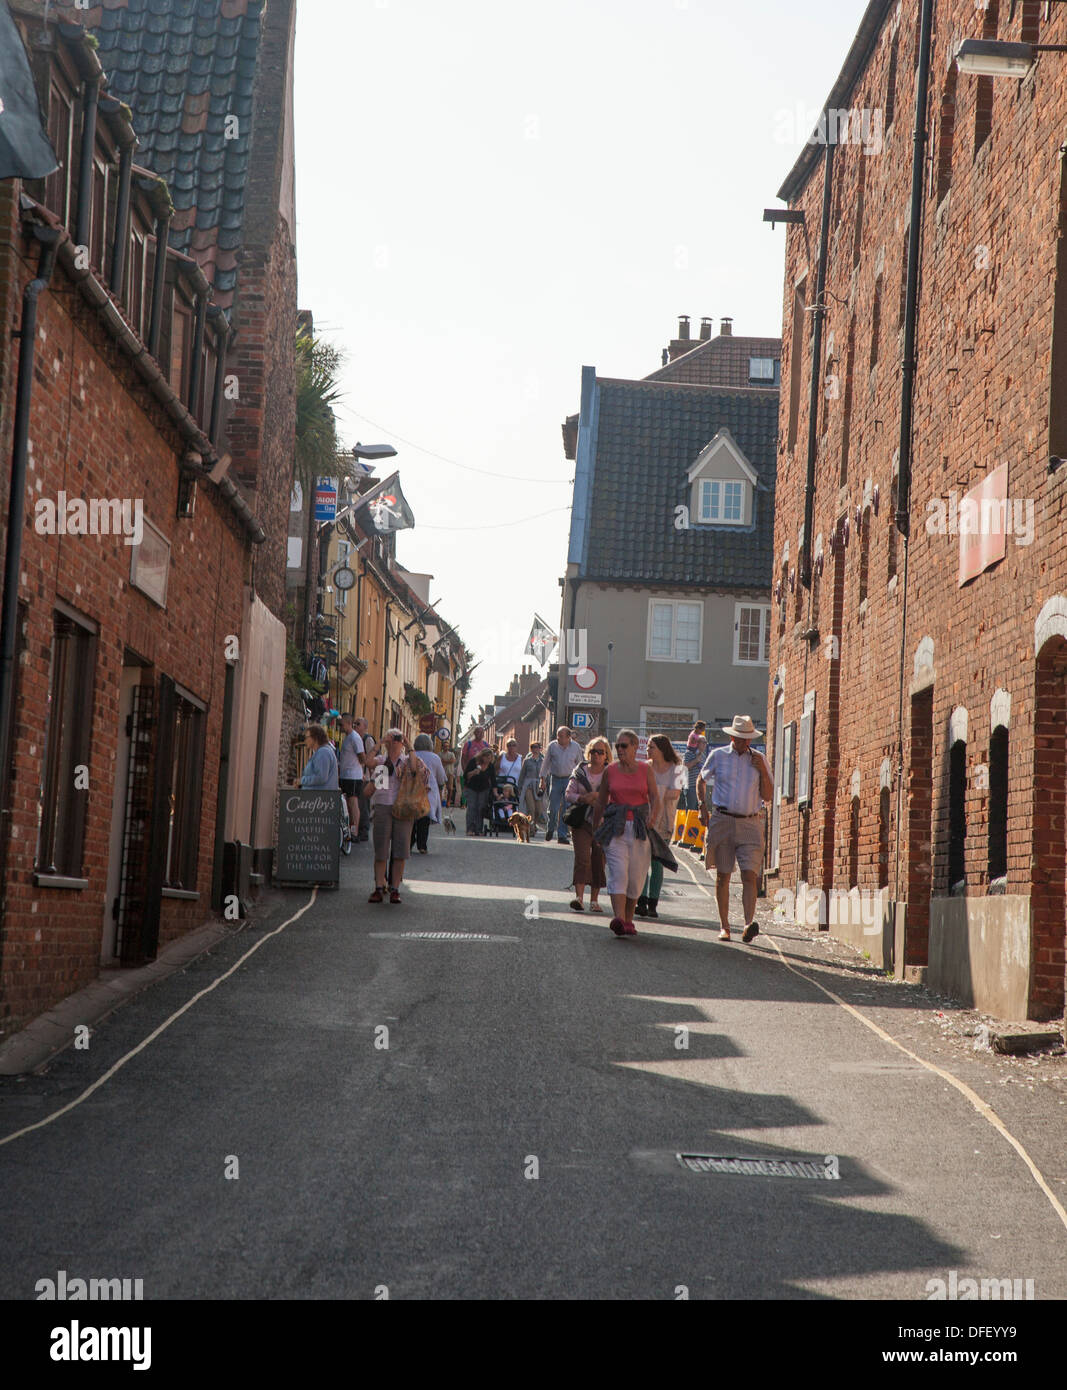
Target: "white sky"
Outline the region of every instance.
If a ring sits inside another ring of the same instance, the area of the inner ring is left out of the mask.
[[[417,526],[398,537],[398,558],[411,569],[435,574],[431,595],[480,661],[465,714],[503,692],[519,667],[535,609],[557,627],[574,466],[563,455],[560,423],[579,408],[580,367],[592,363],[602,375],[638,378],[655,369],[682,313],[690,314],[695,338],[701,315],[732,316],[737,335],[780,335],[784,233],[761,223],[829,93],[865,7],[864,0],[815,7],[789,0],[339,0],[302,0],[298,7],[296,107],[299,298],[321,332],[347,353],[341,426],[344,442],[391,443]]]

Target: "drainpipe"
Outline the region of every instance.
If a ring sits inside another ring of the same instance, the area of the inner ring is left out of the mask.
[[[93,170],[100,76],[86,79],[83,101],[83,112],[75,238],[78,246],[88,246],[91,233],[91,225]]]
[[[901,637],[899,661],[896,823],[894,901],[901,902],[901,826],[904,776],[904,715],[910,538],[910,508],[913,400],[915,371],[915,345],[918,313],[919,269],[922,230],[923,196],[927,140],[928,94],[934,0],[922,0],[913,147],[913,157],[902,371],[897,506],[894,523],[903,540]]]
[[[208,299],[208,291],[206,287],[198,296],[194,332],[190,378],[188,408],[196,423],[200,426],[202,413],[198,408],[198,400],[202,378],[204,337]]]
[[[163,297],[166,285],[167,256],[169,243],[170,215],[157,217],[155,226],[156,246],[156,256],[153,279],[152,300],[148,341],[146,345],[150,355],[158,360],[162,325]]]
[[[122,298],[122,288],[125,271],[128,242],[128,219],[131,189],[134,146],[131,142],[123,147],[120,156],[119,186],[117,195],[115,229],[111,258],[110,290],[116,298]]]
[[[232,730],[235,687],[235,665],[229,661],[226,665],[218,774],[212,876],[212,909],[217,912],[223,909],[224,868],[226,819],[228,812],[229,784],[231,767]],[[240,892],[239,850],[235,848],[235,894]]]
[[[382,704],[381,711],[384,730],[392,726],[385,722],[385,710],[387,686],[390,636],[390,601],[387,597],[386,605],[384,631],[384,651],[382,697]]]
[[[217,447],[221,423],[225,368],[230,336],[230,325],[223,310],[217,308],[214,313],[216,334],[216,369],[208,435],[212,444]]]
[[[810,384],[807,462],[804,509],[804,540],[799,563],[799,581],[810,590],[812,583],[812,534],[814,522],[815,477],[818,443],[818,412],[822,381],[822,331],[825,314],[825,286],[829,247],[829,234],[831,211],[833,143],[828,141],[825,154],[823,195],[819,253],[813,314],[812,366]]]
[[[0,895],[0,916],[6,911],[6,869],[10,830],[9,782],[14,711],[13,707],[18,618],[18,592],[28,464],[30,410],[37,335],[37,307],[40,294],[49,286],[62,233],[56,228],[34,227],[31,234],[40,245],[37,277],[28,283],[23,294],[21,325],[17,335],[20,345],[13,423],[13,447],[9,494],[9,507],[0,630]],[[0,951],[4,939],[0,932]]]

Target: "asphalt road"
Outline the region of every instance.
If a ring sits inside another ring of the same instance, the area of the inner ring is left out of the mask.
[[[795,965],[787,931],[765,930],[752,947],[719,944],[710,900],[684,868],[661,903],[664,921],[618,941],[601,919],[568,911],[571,852],[558,846],[433,836],[429,856],[413,859],[403,904],[370,906],[367,845],[342,864],[343,882],[274,936],[268,936],[312,898],[310,891],[277,892],[264,919],[123,1007],[94,1030],[88,1050],[68,1049],[40,1076],[0,1079],[0,1139],[70,1103],[260,940],[256,952],[60,1119],[0,1147],[1,1297],[33,1299],[36,1281],[57,1276],[142,1279],[145,1298],[374,1298],[385,1285],[391,1298],[592,1299],[754,1298],[924,1300],[929,1279],[1033,1278],[1037,1299],[1067,1295],[1065,1227],[1011,1145],[951,1086],[883,1040],[777,958],[771,932]],[[686,1171],[675,1154],[837,1160],[838,1180]],[[464,934],[426,940],[413,932]]]

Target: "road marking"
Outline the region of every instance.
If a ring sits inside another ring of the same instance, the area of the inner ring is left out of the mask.
[[[406,932],[376,932],[368,933],[369,937],[377,939],[392,939],[494,942],[518,942],[520,937],[474,933],[419,931],[408,931]]]
[[[46,1126],[78,1106],[116,1074],[123,1066],[163,1033],[166,1029],[197,1002],[227,979],[267,941],[297,920],[314,904],[319,890],[316,885],[309,900],[296,914],[262,937],[227,970],[210,984],[196,994],[166,1019],[134,1048],[123,1056],[76,1098],[40,1121],[36,1122],[0,1139],[0,1147],[39,1128]]]
[[[1022,1144],[1008,1129],[990,1105],[969,1086],[950,1072],[912,1052],[879,1026],[830,990],[786,961],[774,936],[768,935],[780,963],[802,980],[818,989],[882,1039],[931,1072],[939,1076],[963,1095],[972,1105],[1017,1152],[1029,1170],[1036,1184],[1046,1196],[1064,1227],[1067,1228],[1067,1212]],[[709,898],[714,897],[698,880],[689,865],[684,865],[698,888]]]

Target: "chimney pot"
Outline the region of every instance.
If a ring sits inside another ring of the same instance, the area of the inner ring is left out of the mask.
[[[661,356],[661,364],[664,366],[668,365],[670,358],[670,354],[668,348],[663,348]]]
[[[720,322],[720,336],[732,336],[732,317],[728,316],[723,316]]]
[[[700,341],[710,341],[712,324],[712,318],[705,316],[701,318],[700,335]]]
[[[690,320],[688,315],[681,315],[679,318],[679,331],[678,336],[680,340],[689,340],[690,336]]]

